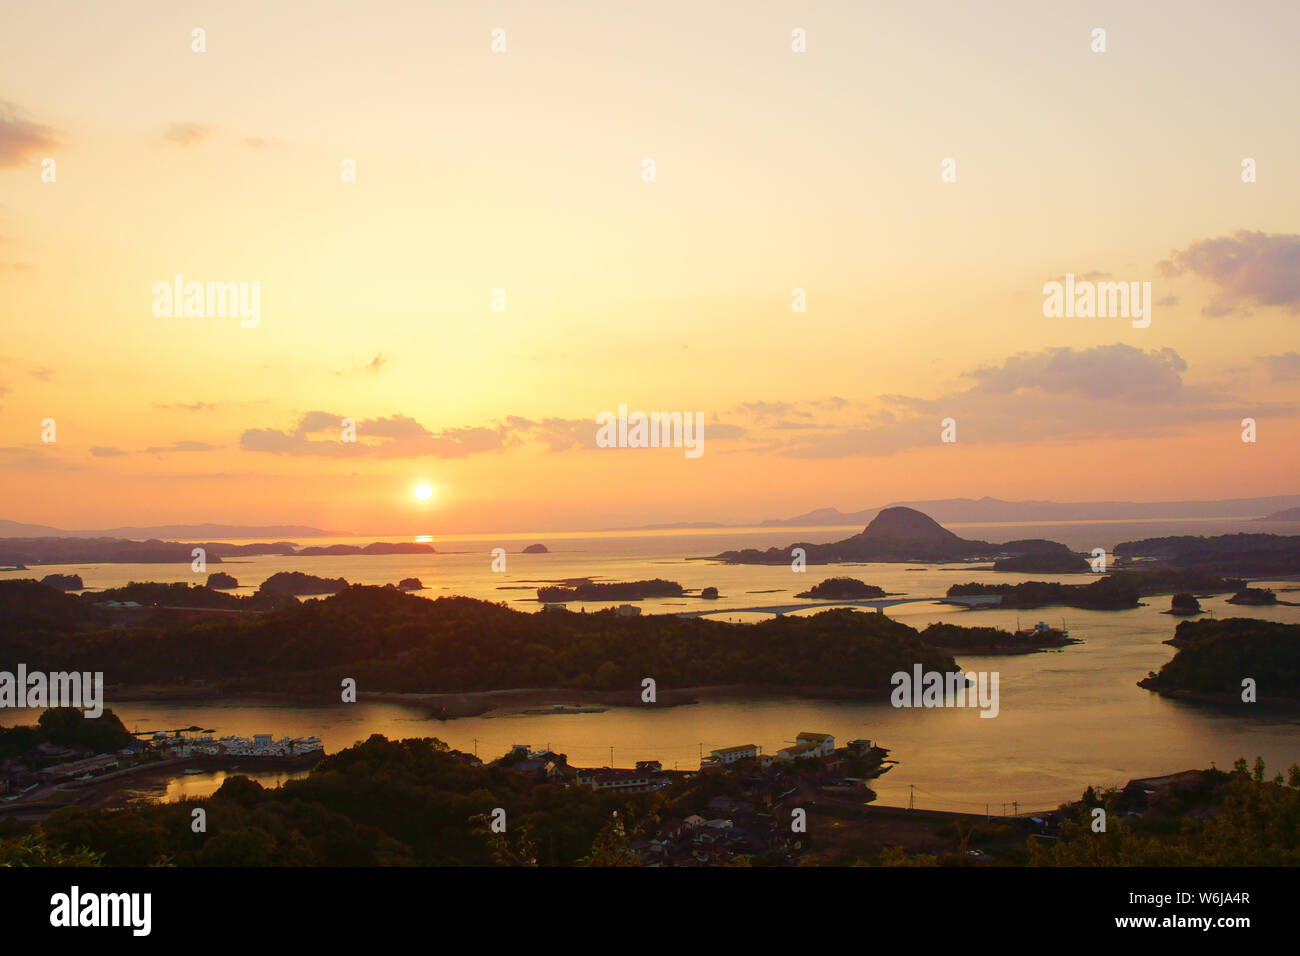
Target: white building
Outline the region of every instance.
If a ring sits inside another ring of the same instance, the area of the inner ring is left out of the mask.
[[[713,750],[711,753],[716,762],[724,764],[730,764],[743,759],[755,759],[758,754],[758,746],[750,744]]]
[[[828,756],[834,753],[835,747],[835,741],[833,735],[816,732],[802,732],[796,735],[796,744],[812,744],[815,749],[815,756]]]

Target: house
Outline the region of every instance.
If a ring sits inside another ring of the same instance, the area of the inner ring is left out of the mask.
[[[833,735],[816,732],[800,732],[796,737],[796,744],[812,744],[815,748],[815,756],[826,756],[832,754],[835,749],[835,741]]]
[[[629,604],[622,604],[617,607],[616,614],[622,617],[631,617],[641,615],[641,608],[635,605]]]
[[[819,754],[817,745],[810,743],[800,743],[780,749],[777,753],[777,759],[788,761],[809,758],[817,758]]]
[[[660,773],[640,769],[632,770],[608,768],[579,769],[576,774],[576,783],[581,786],[588,786],[597,791],[621,793],[638,793],[654,791],[668,786],[671,781]]]
[[[753,759],[757,757],[758,753],[757,745],[750,744],[711,750],[712,757],[720,764],[730,764],[743,759]]]

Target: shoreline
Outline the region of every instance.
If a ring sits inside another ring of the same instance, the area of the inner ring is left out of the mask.
[[[872,688],[807,685],[731,684],[659,689],[654,703],[641,701],[640,688],[611,691],[567,688],[521,688],[455,692],[423,692],[359,691],[358,702],[392,703],[420,709],[442,720],[463,717],[517,715],[525,708],[575,708],[555,713],[594,712],[590,708],[632,707],[655,708],[686,706],[706,700],[733,699],[767,700],[782,697],[855,700],[887,700],[893,687]],[[205,705],[229,704],[240,700],[316,708],[338,701],[313,695],[267,691],[223,691],[209,687],[124,687],[105,694],[105,707],[131,703],[191,703]]]
[[[1242,701],[1238,692],[1209,692],[1170,688],[1162,688],[1152,682],[1150,677],[1136,682],[1136,685],[1163,698],[1213,706],[1234,711],[1253,708],[1290,716],[1300,714],[1300,698],[1294,698],[1271,696],[1259,696],[1256,701],[1250,703]]]
[[[614,707],[657,708],[688,706],[704,701],[745,699],[766,700],[790,697],[816,699],[887,700],[892,688],[874,689],[869,688],[733,684],[729,685],[709,685],[659,690],[653,703],[642,702],[639,690],[606,691],[558,688],[525,688],[452,693],[362,692],[357,699],[398,704],[422,709],[443,720],[465,717],[541,716],[599,712]]]
[[[186,778],[185,770],[200,770],[205,773],[225,772],[230,775],[281,772],[309,771],[326,756],[322,750],[291,757],[271,757],[203,755],[142,763],[85,780],[72,780],[43,786],[32,800],[0,801],[0,818],[42,819],[56,810],[72,806],[96,810],[115,809],[129,806],[133,792],[146,789],[165,791],[171,781]]]

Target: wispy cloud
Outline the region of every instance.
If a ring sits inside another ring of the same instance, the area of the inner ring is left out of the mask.
[[[1300,312],[1300,234],[1270,234],[1240,230],[1228,236],[1194,242],[1184,250],[1173,252],[1170,259],[1156,265],[1163,276],[1180,276],[1189,272],[1208,281],[1216,287],[1216,294],[1204,311],[1207,315],[1220,316],[1247,311],[1250,306],[1281,306],[1293,313]]]
[[[1278,355],[1264,356],[1260,358],[1269,374],[1271,380],[1275,382],[1284,381],[1292,381],[1300,379],[1300,354],[1295,351],[1289,351]]]
[[[57,132],[51,128],[23,118],[15,104],[0,100],[0,167],[18,167],[50,150],[58,145]]]
[[[198,144],[208,138],[213,131],[212,127],[190,122],[174,122],[169,124],[160,131],[160,137],[166,142],[184,147]]]
[[[882,395],[871,401],[847,403],[833,410],[824,406],[811,428],[800,428],[789,418],[754,429],[754,450],[787,457],[824,458],[891,455],[909,449],[937,445],[943,418],[957,421],[959,440],[992,444],[1040,444],[1046,436],[1062,441],[1171,434],[1190,425],[1212,421],[1231,421],[1243,414],[1296,414],[1293,406],[1239,400],[1221,386],[1190,384],[1185,380],[1188,364],[1174,349],[1144,350],[1118,343],[1089,349],[1056,348],[1014,355],[999,363],[978,367],[963,375],[973,385],[932,398],[903,395]],[[736,410],[741,413],[754,406],[750,403]]]
[[[160,446],[151,446],[144,449],[142,453],[158,455],[178,453],[201,452],[215,450],[221,446],[214,445],[199,441],[183,440]]]
[[[153,403],[153,407],[160,410],[171,411],[185,411],[190,412],[213,411],[218,407],[215,403],[203,401],[196,401],[189,403]]]

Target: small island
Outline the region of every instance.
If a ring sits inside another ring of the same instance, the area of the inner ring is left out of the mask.
[[[573,601],[638,600],[661,597],[680,597],[685,593],[680,583],[658,579],[631,582],[593,582],[589,580],[577,581],[571,586],[548,586],[537,589],[538,601],[550,603]]]
[[[999,607],[1007,608],[1028,609],[1056,605],[1098,610],[1111,610],[1133,608],[1139,605],[1139,591],[1135,584],[1116,575],[1111,575],[1085,585],[1072,585],[1053,582],[1030,581],[1014,585],[973,582],[951,586],[946,593],[947,599],[995,596],[1000,597]],[[952,603],[966,604],[970,602],[953,600]]]
[[[1227,599],[1227,603],[1238,605],[1257,606],[1273,605],[1278,603],[1276,595],[1273,591],[1268,589],[1245,587],[1235,593],[1232,597]]]
[[[539,543],[535,543],[524,548],[521,553],[528,554],[544,554],[549,553],[549,549],[543,544]]]
[[[1197,598],[1191,593],[1179,593],[1172,596],[1170,609],[1164,613],[1174,615],[1190,615],[1202,613],[1202,609]]]
[[[711,586],[703,588],[700,595],[702,599],[715,600],[719,598],[719,592],[717,588]]]
[[[885,597],[887,593],[880,587],[866,584],[859,580],[846,577],[828,578],[805,592],[798,593],[795,597],[830,600],[859,600]]]
[[[76,574],[50,574],[41,579],[40,583],[65,591],[84,590],[84,585],[82,578]]]
[[[350,586],[344,578],[330,579],[295,571],[293,572],[277,572],[261,584],[259,591],[266,593],[298,596],[305,595],[337,594]]]
[[[1156,673],[1152,672],[1137,685],[1167,697],[1234,706],[1250,706],[1243,680],[1251,677],[1251,699],[1260,704],[1291,708],[1300,706],[1300,625],[1291,625],[1251,618],[1229,618],[1179,622],[1174,639],[1167,642],[1178,648],[1176,655]]]
[[[397,586],[402,591],[422,590],[424,586],[419,578],[413,577],[401,579]]]
[[[994,571],[1032,573],[1086,573],[1090,571],[1090,564],[1084,557],[1061,546],[1060,550],[1053,550],[1023,553],[996,560],[993,566]]]
[[[208,588],[216,590],[228,590],[237,588],[239,586],[236,578],[229,574],[224,572],[213,572],[208,577],[206,585]]]
[[[968,655],[1000,655],[1028,653],[1080,643],[1078,639],[1069,637],[1068,631],[1050,627],[1042,623],[1013,633],[999,628],[982,626],[972,627],[946,623],[932,623],[919,633],[921,640],[938,649]]]

